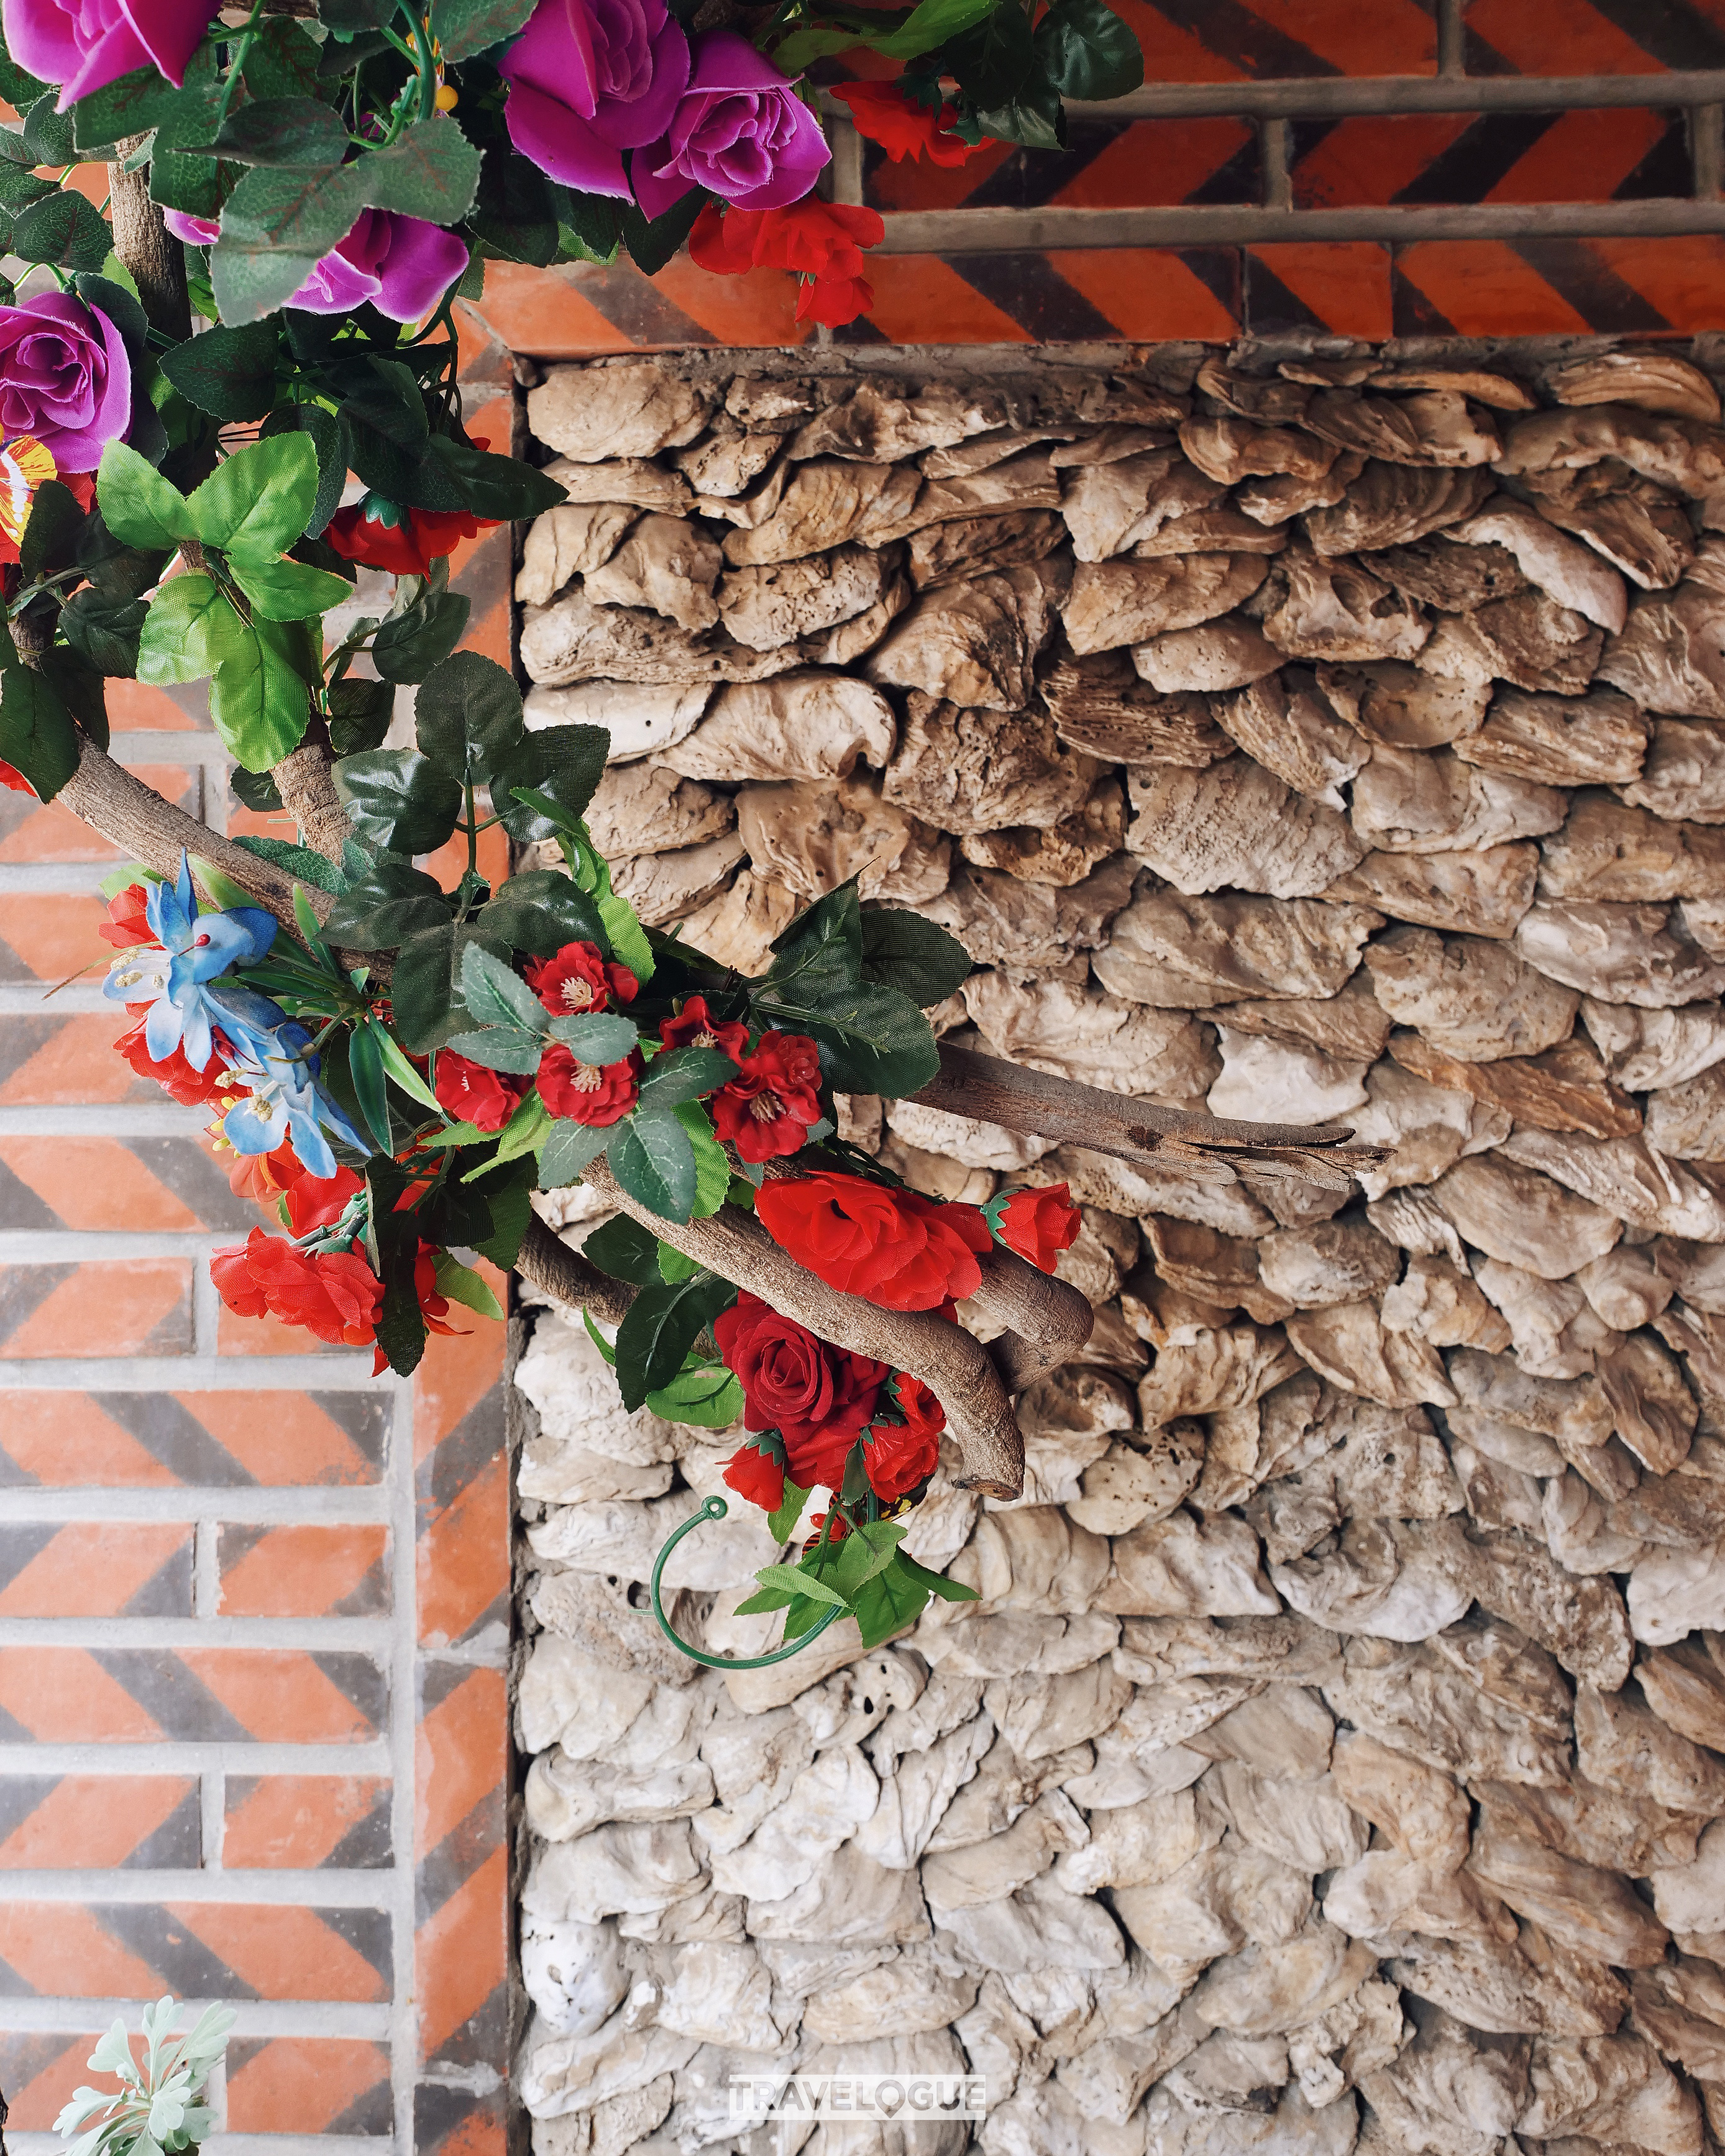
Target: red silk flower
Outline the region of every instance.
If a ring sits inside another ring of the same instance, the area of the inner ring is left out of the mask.
[[[437,1052],[434,1093],[439,1105],[452,1119],[470,1124],[486,1133],[499,1132],[511,1116],[531,1081],[495,1071],[446,1048]]]
[[[753,1054],[740,1060],[740,1075],[712,1096],[710,1105],[718,1138],[734,1144],[741,1159],[753,1163],[793,1154],[801,1147],[808,1127],[819,1118],[819,1061],[814,1041],[806,1037],[768,1031],[762,1034]]]
[[[825,203],[811,195],[784,209],[744,211],[710,203],[701,211],[688,242],[692,259],[715,275],[741,275],[755,267],[769,266],[793,270],[803,280],[796,310],[797,318],[840,327],[865,312],[873,302],[873,288],[863,276],[863,248],[877,244],[884,237],[884,221],[877,213],[860,207]]]
[[[755,1210],[777,1243],[829,1285],[894,1310],[928,1310],[969,1297],[981,1283],[978,1257],[991,1247],[988,1227],[978,1209],[964,1204],[939,1204],[910,1190],[891,1190],[856,1177],[826,1171],[768,1181],[758,1193]]]
[[[186,1058],[182,1047],[177,1045],[169,1056],[159,1061],[151,1058],[145,1038],[145,1021],[141,1018],[113,1044],[136,1075],[157,1081],[180,1106],[204,1106],[223,1091],[232,1053],[230,1045],[218,1031],[213,1034],[216,1050],[204,1071],[197,1070]]]
[[[525,970],[526,980],[547,1010],[558,1016],[601,1012],[608,1009],[614,998],[619,1005],[633,1002],[639,987],[633,971],[620,963],[607,963],[598,947],[588,941],[577,941],[566,945],[551,957],[529,964]]]
[[[741,1497],[769,1512],[777,1512],[783,1503],[785,1476],[782,1444],[770,1433],[751,1434],[725,1466],[721,1480]]]
[[[850,1446],[874,1410],[888,1366],[825,1342],[803,1327],[744,1291],[735,1305],[715,1319],[712,1328],[721,1357],[743,1388],[745,1424],[752,1430],[779,1432],[790,1476],[801,1487],[839,1487]]]
[[[362,1259],[347,1251],[310,1255],[285,1238],[271,1236],[254,1226],[244,1246],[214,1252],[210,1261],[211,1276],[223,1302],[239,1315],[255,1318],[269,1314],[289,1324],[305,1327],[326,1344],[371,1345],[383,1296],[382,1284]]]
[[[983,1209],[983,1217],[999,1241],[1047,1274],[1055,1272],[1060,1254],[1074,1243],[1082,1226],[1081,1213],[1070,1201],[1068,1184],[1019,1188],[990,1201]]]
[[[10,763],[0,759],[0,788],[34,797],[35,790],[28,779]]]
[[[952,104],[942,104],[937,110],[908,97],[896,84],[855,82],[834,85],[829,93],[849,105],[857,132],[883,146],[892,162],[913,161],[922,153],[937,167],[957,167],[994,144],[988,136],[972,145],[949,131],[958,115]]]
[[[451,553],[459,541],[497,527],[495,520],[481,520],[465,511],[434,512],[401,507],[369,495],[362,501],[336,511],[324,535],[335,551],[346,559],[396,573],[429,577],[434,560]]]
[[[157,937],[146,918],[147,888],[141,883],[125,886],[108,901],[109,921],[100,927],[97,932],[104,941],[116,949],[156,943]]]
[[[604,1067],[580,1063],[562,1044],[553,1044],[545,1050],[536,1080],[541,1097],[552,1116],[598,1127],[608,1127],[622,1120],[634,1107],[643,1062],[639,1052]]]
[[[940,1435],[946,1424],[945,1413],[937,1399],[918,1378],[900,1372],[895,1380],[899,1407],[906,1417],[902,1424],[876,1423],[865,1435],[863,1458],[870,1485],[883,1502],[891,1502],[916,1489],[932,1475],[938,1463]]]
[[[690,996],[678,1015],[661,1022],[659,1038],[667,1050],[691,1045],[717,1049],[741,1066],[747,1055],[748,1029],[743,1023],[716,1021],[710,1014],[703,996]]]

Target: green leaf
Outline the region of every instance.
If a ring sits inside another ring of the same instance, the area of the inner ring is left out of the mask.
[[[218,326],[163,352],[158,360],[162,372],[177,389],[198,408],[228,423],[261,420],[270,412],[275,393],[279,341],[275,324],[263,321],[232,328]]]
[[[978,1590],[923,1567],[901,1550],[896,1559],[896,1568],[941,1599],[955,1603],[981,1599]]]
[[[167,686],[211,675],[223,661],[239,650],[245,629],[228,600],[206,572],[189,572],[165,583],[150,603],[140,635],[137,660],[138,678],[150,686]]]
[[[774,954],[762,991],[802,1003],[810,1001],[829,990],[853,988],[862,982],[863,929],[855,879],[852,877],[798,915],[770,946]]]
[[[232,841],[237,846],[271,864],[290,875],[324,891],[339,896],[345,884],[340,870],[314,849],[269,836],[244,834]],[[392,944],[400,938],[390,938]],[[326,924],[325,935],[330,934]]]
[[[550,1016],[531,988],[507,965],[484,947],[475,944],[465,953],[461,977],[463,998],[469,1013],[482,1026],[512,1027],[540,1037],[548,1032]]]
[[[331,747],[339,759],[380,747],[393,720],[395,692],[393,685],[366,678],[350,676],[331,685],[328,693]]]
[[[901,1557],[895,1550],[889,1563],[863,1582],[851,1603],[866,1647],[877,1646],[911,1625],[928,1600],[930,1589]]]
[[[432,853],[450,835],[462,808],[461,788],[417,752],[377,750],[341,758],[334,767],[336,787],[357,834],[380,847],[405,855]]]
[[[50,86],[40,82],[12,59],[3,43],[0,39],[0,95],[17,110],[23,110]],[[153,68],[148,70],[153,76],[157,71]]]
[[[488,49],[519,33],[532,13],[536,0],[433,0],[430,13],[431,27],[447,64]]]
[[[374,1017],[365,1020],[377,1035],[385,1068],[392,1081],[420,1105],[440,1115],[442,1111],[435,1096],[413,1064],[409,1062],[381,1021]]]
[[[439,593],[424,593],[401,614],[383,622],[373,639],[372,656],[378,675],[387,681],[401,683],[422,682],[435,665],[449,655],[465,631],[471,605],[467,597],[447,591]]]
[[[478,516],[508,523],[535,516],[567,500],[567,490],[545,471],[506,455],[480,449],[439,434],[429,440],[429,459],[463,506]]]
[[[148,317],[133,292],[108,275],[81,271],[74,278],[78,294],[86,305],[102,312],[119,331],[134,365],[142,362],[146,356],[149,331]],[[114,269],[121,266],[112,258],[104,268]]]
[[[660,1217],[679,1224],[691,1219],[697,1184],[693,1146],[688,1132],[671,1111],[654,1112],[641,1108],[614,1127],[606,1156],[621,1188]]]
[[[1033,44],[1054,90],[1063,98],[1094,101],[1111,100],[1125,96],[1142,86],[1144,78],[1143,52],[1132,28],[1102,0],[1057,0],[1036,28]]]
[[[62,611],[60,625],[69,645],[100,675],[129,678],[136,675],[139,643],[147,610],[143,600],[108,594],[91,586],[78,591]]]
[[[439,1252],[435,1266],[436,1290],[449,1301],[472,1309],[481,1316],[501,1321],[506,1314],[490,1288],[480,1276],[458,1260],[450,1251]]]
[[[371,861],[365,874],[348,886],[324,926],[328,940],[362,951],[393,948],[422,929],[437,927],[451,916],[452,904],[434,878],[414,868],[405,855],[382,851]]]
[[[551,1019],[549,1034],[582,1063],[601,1067],[624,1060],[635,1048],[640,1037],[632,1020],[617,1013],[585,1013]]]
[[[29,783],[41,801],[50,801],[79,767],[80,748],[74,725],[60,697],[43,675],[18,664],[11,664],[0,676],[0,759],[13,766]]]
[[[470,1060],[488,1068],[519,1075],[531,1075],[538,1070],[545,1044],[541,1035],[511,1026],[495,1025],[453,1034],[444,1045]]]
[[[633,202],[625,206],[622,220],[623,238],[633,262],[645,275],[651,276],[667,265],[685,243],[702,208],[712,198],[705,188],[693,186],[661,215],[649,221]]]
[[[317,492],[319,475],[316,449],[307,435],[297,433],[273,436],[244,447],[225,459],[191,496],[187,506],[197,537],[228,554],[237,566],[272,564],[300,538],[310,517]]]
[[[695,1153],[696,1173],[696,1192],[691,1209],[691,1219],[706,1218],[717,1212],[726,1199],[731,1178],[729,1160],[716,1138],[710,1116],[699,1101],[684,1101],[672,1111],[690,1136]]]
[[[329,29],[333,38],[345,43],[367,32],[382,30],[393,21],[396,10],[395,0],[320,0],[318,13],[320,22]]]
[[[957,36],[987,15],[994,0],[924,0],[906,14],[883,14],[877,23],[849,10],[853,28],[809,28],[794,31],[773,49],[774,62],[788,74],[799,74],[813,59],[863,46],[902,61],[916,58]]]
[[[624,1404],[631,1411],[643,1404],[649,1393],[662,1389],[677,1376],[696,1338],[736,1296],[732,1284],[704,1270],[686,1281],[673,1284],[650,1282],[642,1286],[618,1331],[616,1344],[616,1368]]]
[[[69,110],[63,114],[57,110],[57,95],[51,91],[35,100],[23,114],[23,138],[26,149],[38,165],[64,167],[75,162],[73,117]]]
[[[660,1244],[651,1230],[627,1214],[617,1214],[587,1236],[582,1253],[608,1276],[642,1288],[665,1285],[659,1260]]]
[[[786,1476],[783,1499],[779,1508],[770,1515],[767,1525],[772,1541],[780,1545],[788,1543],[796,1531],[809,1492],[796,1485]]]
[[[371,151],[357,160],[367,204],[381,210],[410,216],[448,228],[458,224],[473,206],[479,186],[481,157],[453,118],[439,112],[408,127],[392,147]]]
[[[584,1125],[570,1119],[555,1119],[540,1159],[540,1186],[547,1189],[561,1188],[578,1179],[591,1162],[604,1151],[610,1135],[608,1129]]]
[[[374,1034],[368,1027],[356,1027],[348,1038],[347,1066],[364,1123],[380,1151],[387,1153],[393,1152],[394,1145],[382,1054]]]
[[[471,1238],[470,1248],[505,1271],[514,1267],[522,1239],[532,1218],[531,1195],[536,1182],[536,1163],[531,1153],[516,1161],[509,1162],[485,1174],[475,1186],[485,1197],[492,1214],[492,1229],[486,1236]]]
[[[495,661],[472,651],[453,654],[429,670],[415,697],[416,740],[421,750],[453,773],[471,783],[485,779],[523,742],[522,697],[511,674]]]
[[[108,531],[126,546],[160,552],[172,552],[182,542],[198,536],[185,496],[139,454],[117,440],[105,445],[98,470],[97,501]]]
[[[856,988],[832,990],[811,1004],[762,994],[755,1008],[790,1029],[812,1035],[822,1047],[824,1073],[839,1091],[880,1093],[891,1098],[906,1098],[932,1081],[939,1069],[938,1050],[927,1022],[917,1007],[893,989],[865,983]]]
[[[696,1101],[739,1075],[737,1065],[720,1050],[686,1045],[655,1057],[641,1084],[641,1108],[656,1111]]]
[[[537,1092],[530,1092],[519,1104],[500,1134],[494,1163],[501,1164],[530,1153],[536,1154],[547,1142],[552,1120]],[[487,1171],[476,1171],[474,1179]]]
[[[339,506],[349,466],[348,437],[345,419],[316,403],[304,402],[280,405],[270,412],[261,431],[265,439],[280,434],[303,433],[311,439],[318,460],[319,480],[311,512],[304,529],[308,538],[322,534]],[[201,345],[205,336],[193,341]]]
[[[255,617],[250,624],[242,624],[234,649],[224,655],[210,680],[209,706],[212,723],[225,747],[248,770],[262,771],[281,761],[303,739],[312,711],[308,685],[299,663],[303,653],[303,639],[296,639],[296,627]]]
[[[43,198],[20,213],[13,223],[8,251],[30,263],[49,264],[74,270],[98,270],[106,260],[112,242],[108,226],[91,203],[82,194],[68,187]]]
[[[871,906],[860,914],[863,978],[892,988],[924,1009],[933,1007],[957,991],[974,968],[968,952],[954,937],[915,913],[903,909]]]
[[[570,942],[582,940],[603,943],[604,929],[593,901],[567,877],[553,870],[528,870],[506,881],[497,896],[480,910],[478,917],[488,932],[536,957],[549,957]]]
[[[403,944],[397,954],[391,989],[395,1030],[405,1050],[422,1055],[437,1047],[465,1020],[466,1014],[459,996],[460,968],[465,948],[480,939],[480,932],[471,926],[449,923],[418,932]]]
[[[537,729],[524,734],[500,756],[491,772],[493,803],[510,835],[523,844],[552,836],[565,824],[578,823],[603,776],[611,742],[608,728],[571,724]],[[524,790],[540,795],[539,805],[521,802],[516,796]],[[547,804],[562,814],[557,819],[547,813]]]
[[[38,487],[19,545],[19,567],[25,583],[70,565],[86,515],[68,486],[56,480],[49,480]]]
[[[698,1261],[687,1256],[661,1240],[657,1246],[658,1277],[665,1284],[675,1284],[690,1278],[702,1269]]]
[[[653,950],[637,915],[628,901],[608,890],[608,880],[597,900],[600,917],[614,957],[631,969],[643,986],[651,980],[655,968]]]
[[[130,136],[150,131],[171,114],[182,94],[151,64],[126,74],[76,101],[71,108],[76,147],[82,152],[104,147]],[[0,93],[19,110],[23,107],[11,89],[0,86]]]
[[[337,113],[316,99],[302,96],[260,98],[231,110],[209,152],[247,166],[298,167],[326,170],[341,166],[349,146],[347,130]]]
[[[776,1563],[760,1568],[752,1575],[767,1587],[782,1593],[798,1594],[823,1604],[848,1609],[850,1605],[843,1593],[803,1567]]]
[[[340,576],[290,560],[251,563],[235,557],[228,564],[234,581],[246,595],[256,613],[274,621],[295,621],[317,618],[352,597],[352,588]]]
[[[890,1564],[898,1545],[905,1537],[908,1528],[891,1521],[858,1522],[839,1548],[834,1577],[848,1599],[854,1600],[863,1585]]]
[[[222,208],[221,234],[211,255],[212,279],[223,321],[229,325],[254,322],[289,300],[320,259],[344,239],[366,206],[365,158],[349,165],[321,169],[254,167],[245,173]]]
[[[367,1255],[383,1284],[384,1292],[376,1337],[392,1369],[404,1375],[416,1368],[424,1353],[427,1332],[418,1298],[416,1276],[419,1232],[416,1214],[395,1209],[407,1183],[401,1168],[386,1155],[373,1155],[366,1166],[370,1196]]]
[[[237,765],[228,774],[229,790],[243,805],[259,814],[280,813],[285,807],[272,773],[249,773]]]
[[[721,1430],[732,1426],[742,1413],[743,1398],[741,1384],[724,1366],[703,1365],[681,1373],[665,1387],[649,1394],[644,1403],[649,1410],[665,1419],[693,1426]]]

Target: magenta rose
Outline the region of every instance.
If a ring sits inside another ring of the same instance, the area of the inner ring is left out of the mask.
[[[509,90],[505,120],[515,147],[556,181],[574,188],[626,198],[629,192],[620,153],[663,136],[689,81],[691,64],[686,38],[662,0],[542,0],[500,66]]]
[[[136,69],[151,64],[177,87],[217,8],[207,0],[0,0],[7,49],[15,61],[41,81],[61,85],[58,110]]]
[[[285,305],[316,314],[343,314],[367,301],[398,323],[413,321],[428,313],[466,265],[469,250],[455,235],[427,221],[396,213],[371,209],[365,211],[336,247],[321,259]],[[219,235],[215,221],[168,208],[163,214],[168,229],[186,243],[209,246]]]
[[[696,47],[691,77],[663,136],[637,152],[631,167],[636,198],[649,218],[663,214],[695,184],[747,211],[785,207],[806,194],[831,155],[818,117],[796,95],[792,81],[744,38],[730,30],[706,33]]]
[[[61,474],[95,470],[108,441],[125,436],[129,424],[131,390],[131,364],[123,341],[107,316],[69,294],[49,293],[13,305],[0,305],[0,431],[7,440],[29,434],[48,449]]]

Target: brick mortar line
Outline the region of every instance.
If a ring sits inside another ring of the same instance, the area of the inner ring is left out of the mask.
[[[394,1625],[389,1614],[372,1616],[289,1617],[0,1617],[0,1647],[52,1646],[175,1652],[187,1649],[278,1650],[301,1652],[352,1652],[384,1660]]]
[[[19,1741],[0,1743],[0,1779],[74,1774],[199,1774],[213,1767],[240,1776],[305,1775],[388,1776],[392,1764],[388,1738],[381,1737],[350,1745],[158,1739],[135,1742],[73,1743]]]
[[[276,1358],[188,1354],[182,1355],[22,1358],[0,1361],[0,1395],[8,1390],[47,1389],[100,1393],[162,1389],[175,1391],[371,1391],[373,1383],[371,1359],[362,1353],[331,1351],[327,1355],[285,1354]]]
[[[1105,102],[1066,100],[1066,111],[1072,118],[1117,120],[1207,116],[1389,116],[1413,113],[1691,107],[1725,100],[1725,69],[1697,69],[1635,75],[1481,76],[1455,74],[1327,77],[1149,85],[1121,99]]]
[[[136,1488],[125,1486],[89,1486],[65,1489],[18,1485],[7,1486],[1,1501],[8,1524],[64,1523],[94,1520],[118,1524],[151,1523],[362,1526],[387,1522],[391,1517],[381,1484],[347,1486],[186,1486]]]
[[[116,1021],[116,1037],[126,1022],[123,1009],[101,996],[99,973],[94,973],[84,980],[74,983],[49,996],[55,985],[52,981],[0,983],[0,1017],[59,1016],[100,1014]]]
[[[147,1102],[25,1105],[0,1107],[0,1140],[8,1136],[182,1137],[200,1139],[208,1127],[210,1111]]]
[[[395,1626],[389,1667],[393,1709],[390,1732],[392,1836],[397,1866],[391,1912],[391,1932],[395,1979],[390,2011],[391,2081],[395,2109],[394,2147],[404,2156],[411,2156],[416,2144],[416,2094],[420,2070],[417,1950],[418,1825],[422,1794],[418,1784],[420,1702],[418,1605],[418,1522],[413,1379],[397,1376],[391,1382],[394,1399],[384,1485],[392,1524],[391,1581]]]
[[[311,2156],[382,2156],[403,2145],[387,2137],[365,2137],[320,2133],[313,2136],[298,2134],[263,2135],[223,2133],[216,2135],[205,2144],[213,2156],[297,2156],[300,2151],[311,2151]],[[49,2131],[26,2131],[8,2128],[7,2146],[14,2156],[64,2156],[68,2144]],[[135,2020],[135,2011],[125,2016],[130,2021]]]
[[[395,1893],[394,1866],[371,1870],[136,1870],[73,1869],[0,1872],[8,1902],[148,1906],[162,1902],[382,1910]]]
[[[202,1259],[217,1245],[244,1240],[242,1230],[205,1229],[193,1230],[164,1229],[19,1229],[0,1231],[0,1264],[53,1264],[160,1257]]]
[[[234,2031],[235,2036],[357,2036],[373,2041],[382,2041],[385,2010],[380,2004],[331,2002],[317,2000],[270,2002],[193,1997],[181,2002],[194,2014],[208,2003],[226,2004],[239,2015]],[[80,1999],[0,1997],[0,2032],[13,2034],[100,2032],[119,2015],[136,2030],[139,2003],[136,1999]],[[66,2143],[54,2141],[59,2156],[66,2156]],[[388,2144],[375,2140],[369,2144],[375,2150]],[[213,2144],[213,2149],[225,2150],[225,2141]]]

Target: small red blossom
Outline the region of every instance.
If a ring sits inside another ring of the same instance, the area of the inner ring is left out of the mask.
[[[0,787],[33,797],[36,790],[22,773],[8,762],[0,759]]]
[[[816,1044],[807,1037],[771,1032],[762,1034],[754,1053],[741,1061],[739,1078],[726,1084],[711,1101],[715,1130],[721,1140],[733,1143],[741,1159],[753,1163],[793,1154],[802,1147],[808,1127],[819,1119],[820,1071]]]
[[[187,1061],[182,1047],[177,1046],[170,1056],[159,1061],[151,1058],[145,1038],[145,1020],[141,1018],[113,1044],[137,1075],[156,1080],[180,1106],[203,1106],[222,1092],[233,1050],[230,1045],[218,1031],[213,1034],[215,1050],[205,1070],[198,1071]]]
[[[719,1022],[711,1017],[704,996],[691,996],[677,1015],[660,1022],[660,1038],[666,1050],[691,1045],[717,1049],[741,1066],[747,1052],[748,1027],[737,1022]]]
[[[940,1204],[909,1190],[893,1190],[854,1176],[824,1171],[768,1181],[757,1195],[756,1212],[777,1243],[829,1285],[891,1309],[932,1310],[972,1296],[982,1280],[978,1258],[991,1247],[988,1229],[978,1209],[961,1203]]]
[[[742,275],[756,267],[768,266],[793,270],[803,280],[796,317],[839,327],[856,319],[873,304],[873,289],[863,276],[863,248],[877,244],[885,236],[884,221],[876,212],[855,206],[826,203],[811,195],[785,208],[747,211],[709,202],[697,218],[689,241],[691,257],[701,267],[718,275]]]
[[[347,1208],[349,1200],[364,1187],[361,1178],[352,1170],[338,1163],[335,1174],[328,1178],[317,1178],[303,1173],[286,1191],[285,1199],[290,1224],[295,1236],[302,1238],[335,1224]]]
[[[800,1488],[841,1486],[845,1463],[858,1433],[873,1413],[887,1366],[824,1342],[807,1328],[776,1312],[759,1298],[743,1291],[735,1304],[713,1321],[712,1331],[721,1357],[744,1389],[744,1422],[751,1430],[779,1432],[790,1476]]]
[[[634,1105],[644,1063],[638,1051],[605,1067],[581,1063],[562,1044],[553,1044],[545,1050],[537,1075],[538,1091],[552,1116],[597,1127],[606,1127],[624,1118]]]
[[[157,939],[146,918],[147,889],[142,883],[127,885],[108,901],[109,921],[97,929],[101,939],[116,949],[156,943]]]
[[[864,1434],[863,1458],[869,1482],[878,1497],[889,1504],[912,1492],[932,1476],[938,1463],[940,1435],[946,1424],[946,1415],[937,1399],[920,1379],[900,1372],[892,1383],[904,1420],[899,1423],[877,1422]]]
[[[372,1343],[382,1297],[382,1284],[361,1257],[347,1251],[310,1255],[289,1240],[254,1227],[244,1245],[213,1253],[210,1275],[223,1302],[239,1315],[254,1317],[270,1315],[289,1324],[304,1327],[326,1343],[358,1346]]]
[[[398,574],[429,576],[434,560],[451,553],[459,541],[498,527],[495,520],[481,520],[465,511],[434,512],[398,506],[370,493],[362,501],[337,511],[324,533],[334,550],[347,559]]]
[[[896,84],[855,82],[833,85],[829,93],[848,105],[858,133],[883,146],[892,162],[914,161],[921,153],[938,167],[958,167],[994,144],[986,136],[973,145],[950,131],[958,115],[949,102],[936,109],[910,98]]]
[[[634,973],[624,965],[605,961],[597,945],[581,940],[567,944],[552,957],[528,964],[524,977],[547,1010],[558,1016],[602,1012],[610,1007],[612,998],[624,1006],[634,1001],[639,987]]]
[[[1071,1202],[1067,1183],[1018,1188],[988,1202],[983,1214],[998,1240],[1046,1273],[1055,1272],[1060,1254],[1072,1245],[1082,1228],[1081,1214]]]
[[[746,1501],[769,1512],[777,1512],[783,1503],[785,1479],[783,1449],[769,1433],[751,1434],[725,1467],[722,1478],[726,1485]]]
[[[493,1070],[446,1048],[438,1052],[434,1091],[439,1105],[453,1120],[467,1122],[487,1134],[501,1130],[512,1115],[531,1081],[528,1079]]]

